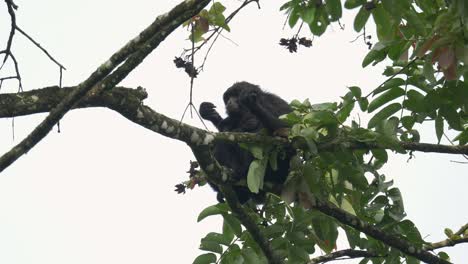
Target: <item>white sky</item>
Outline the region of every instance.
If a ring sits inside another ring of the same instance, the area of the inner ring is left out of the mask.
[[[161,136],[132,123],[108,109],[86,109],[69,112],[61,122],[62,133],[53,131],[39,144],[0,175],[0,263],[10,264],[101,263],[189,263],[202,252],[198,250],[199,241],[208,232],[221,230],[220,218],[212,217],[196,224],[197,214],[204,208],[216,202],[215,195],[208,187],[178,195],[174,192],[174,185],[188,179],[186,172],[193,155],[185,144]],[[357,85],[369,92],[385,79],[380,75],[385,65],[361,69],[360,64],[368,49],[361,40],[349,43],[358,35],[352,31],[352,20],[343,20],[347,30],[342,31],[334,24],[324,37],[315,39],[313,49],[300,48],[298,54],[291,54],[277,44],[281,37],[289,37],[294,33],[281,30],[285,19],[278,11],[281,1],[263,1],[261,11],[253,4],[241,12],[230,25],[233,33],[226,33],[238,46],[221,37],[213,49],[203,72],[195,82],[194,100],[196,105],[204,101],[212,101],[222,110],[222,92],[235,81],[246,80],[277,94],[288,100],[309,98],[314,103],[335,101],[347,92],[346,86]],[[30,34],[68,68],[64,75],[64,85],[75,85],[82,81],[113,53],[152,21],[158,15],[169,10],[180,1],[119,0],[109,1],[64,1],[54,0],[32,1],[16,0],[19,7],[17,18],[19,26]],[[416,158],[407,163],[408,156],[392,156],[384,171],[403,192],[407,213],[429,240],[436,241],[444,238],[444,227],[458,228],[468,221],[466,187],[468,182],[466,165],[451,162],[462,158],[455,156],[416,153]],[[157,111],[176,119],[180,118],[188,100],[189,79],[181,70],[174,67],[172,61],[188,43],[186,30],[178,29],[121,84],[128,87],[144,86],[150,95],[145,103]],[[58,68],[20,35],[15,35],[14,53],[20,63],[24,89],[28,90],[58,84]],[[14,119],[14,141],[10,119],[0,119],[0,152],[4,153],[26,136],[46,115],[40,114]],[[3,2],[0,6],[0,43],[5,43],[9,28],[8,18]],[[455,263],[468,263],[467,245],[447,250]],[[424,132],[423,141],[434,141],[434,131],[431,125]],[[15,82],[5,83],[1,92],[13,92],[18,88]],[[224,3],[233,9],[242,1],[229,0]],[[185,122],[201,127],[199,120],[186,118]]]

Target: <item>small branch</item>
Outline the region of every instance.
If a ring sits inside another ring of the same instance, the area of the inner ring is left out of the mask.
[[[446,239],[446,240],[434,243],[432,243],[428,246],[423,249],[429,250],[433,250],[438,249],[445,247],[452,247],[458,244],[467,243],[468,243],[468,238],[456,238],[454,239]]]
[[[1,69],[11,54],[11,48],[16,26],[16,17],[15,10],[17,7],[13,2],[12,0],[5,0],[7,7],[8,12],[10,16],[11,24],[9,36],[7,41],[7,45],[5,51],[5,56],[1,65],[0,68]]]
[[[15,29],[17,30],[24,36],[29,40],[37,47],[46,54],[46,56],[56,64],[62,69],[66,70],[66,68],[49,54],[49,52],[44,48],[36,41],[30,36],[20,28],[16,25],[15,24]]]
[[[455,235],[460,236],[462,236],[465,232],[466,231],[468,230],[468,223],[466,224],[459,229],[455,234]]]
[[[331,261],[348,259],[361,258],[366,258],[383,257],[367,251],[348,249],[345,250],[342,250],[333,252],[329,254],[321,256],[311,259],[308,263],[308,264],[312,264],[325,263]],[[345,257],[347,258],[342,258]]]
[[[20,75],[18,63],[15,57],[11,52],[10,55],[10,56],[13,61],[14,66],[16,74],[16,79],[18,80],[19,86],[18,92],[22,92],[23,91],[21,75]]]
[[[332,217],[341,223],[351,227],[367,235],[384,243],[389,246],[397,249],[406,254],[414,257],[424,262],[431,264],[449,264],[450,262],[444,260],[424,250],[418,248],[414,245],[399,237],[385,232],[378,228],[343,210],[337,207],[330,202],[321,200],[311,194],[300,194],[302,200],[308,202],[308,208],[317,210],[328,216]]]
[[[398,144],[404,149],[410,151],[430,152],[435,153],[458,154],[468,154],[468,145],[464,145],[462,146],[458,145],[454,146],[434,144],[424,143],[409,142],[405,142],[399,141]],[[350,142],[340,143],[345,147],[353,149],[390,149],[373,142],[356,142],[348,141]],[[328,149],[336,147],[337,143],[336,142],[331,144],[323,144],[318,146],[320,150],[324,149]]]
[[[374,94],[375,90],[376,90],[381,87],[394,78],[398,75],[400,74],[407,69],[414,63],[416,62],[416,60],[420,59],[419,57],[415,57],[414,59],[409,62],[397,72],[393,74],[393,75],[388,78],[378,86],[370,92],[370,93],[365,96],[364,97],[364,98],[368,98],[370,96]]]
[[[259,0],[245,0],[241,5],[240,7],[239,7],[235,10],[225,19],[225,23],[228,24],[237,14],[239,12],[245,7],[251,3],[254,2],[258,3],[257,4],[259,9],[260,9]],[[203,43],[196,47],[193,52],[192,55],[193,57],[193,53],[195,53],[208,43],[211,38],[219,33],[219,34],[222,32],[223,28],[221,27],[216,27],[212,33],[207,37]]]
[[[460,228],[453,236],[453,238],[449,238],[439,242],[432,243],[429,245],[427,245],[423,248],[427,250],[432,250],[441,248],[446,247],[452,247],[458,244],[464,243],[468,243],[468,237],[462,237],[468,229],[468,224],[466,224]]]

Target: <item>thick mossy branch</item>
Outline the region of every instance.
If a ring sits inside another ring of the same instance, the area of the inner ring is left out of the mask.
[[[438,257],[423,249],[419,248],[403,239],[384,231],[335,206],[335,205],[327,201],[323,201],[312,195],[303,194],[301,196],[301,200],[309,202],[306,207],[320,211],[324,214],[334,218],[340,222],[353,228],[388,245],[389,246],[397,249],[408,255],[412,256],[426,263],[433,264],[449,264],[451,263]]]
[[[49,112],[77,87],[68,87],[60,88],[57,86],[52,86],[20,93],[0,94],[0,118],[11,117],[15,117],[40,113]],[[79,108],[98,107],[106,107],[111,101],[113,105],[119,102],[138,101],[140,102],[147,98],[147,92],[142,88],[134,89],[122,87],[115,87],[114,89],[104,92],[98,96],[90,97],[86,97],[77,104],[73,106],[73,109]]]

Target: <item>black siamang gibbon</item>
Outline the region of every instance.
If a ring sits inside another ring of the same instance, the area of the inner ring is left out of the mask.
[[[223,98],[225,105],[227,117],[223,119],[215,109],[216,108],[212,103],[204,102],[200,105],[199,111],[202,118],[211,121],[216,128],[221,132],[245,132],[256,133],[265,128],[269,134],[288,126],[278,117],[292,111],[288,103],[278,96],[274,94],[263,91],[259,86],[246,82],[237,82],[225,91]],[[250,152],[241,148],[237,143],[223,142],[221,143],[216,143],[213,150],[213,155],[222,166],[229,168],[232,172],[233,181],[238,181],[242,179],[246,179],[250,164],[254,158]],[[268,166],[265,173],[264,181],[276,184],[282,184],[286,180],[289,170],[289,160],[291,155],[285,154],[282,160],[279,158],[277,162],[277,169],[275,170]],[[247,187],[235,185],[233,188],[242,204],[251,199],[257,203],[263,202],[265,194],[262,190],[257,194],[251,192]],[[215,185],[210,184],[217,193],[217,200],[224,203],[224,198],[222,194]]]

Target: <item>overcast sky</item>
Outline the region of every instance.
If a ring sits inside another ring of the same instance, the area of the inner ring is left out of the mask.
[[[0,174],[0,263],[10,264],[109,263],[189,263],[202,252],[198,250],[199,241],[209,231],[221,231],[221,219],[213,216],[196,224],[197,215],[203,208],[216,203],[215,193],[208,188],[197,188],[182,196],[174,193],[174,185],[186,180],[189,163],[193,156],[186,144],[156,134],[130,122],[111,110],[96,108],[70,111],[61,122],[61,134],[54,130],[33,149]],[[315,38],[313,48],[300,48],[298,54],[291,54],[277,43],[281,37],[290,37],[294,32],[282,29],[285,17],[278,11],[282,1],[263,1],[261,11],[254,4],[243,10],[230,24],[232,32],[223,34],[230,39],[220,38],[210,54],[205,69],[195,81],[194,102],[197,106],[204,101],[212,101],[222,110],[222,92],[236,81],[249,81],[288,100],[309,98],[312,103],[336,101],[347,92],[347,86],[356,85],[369,92],[385,79],[381,75],[384,64],[362,69],[361,62],[368,49],[361,40],[350,43],[358,35],[352,31],[352,20],[347,16],[343,21],[345,31],[334,24],[322,38]],[[82,81],[112,54],[154,20],[156,16],[169,10],[180,1],[119,0],[93,1],[67,1],[51,0],[35,1],[15,0],[18,5],[17,20],[19,26],[35,38],[57,59],[67,67],[63,78],[65,86],[75,85]],[[428,241],[444,240],[443,228],[456,229],[467,222],[468,182],[466,165],[450,162],[462,157],[444,155],[415,153],[415,158],[408,162],[408,155],[393,155],[383,171],[402,191],[407,213]],[[143,86],[150,94],[145,104],[170,117],[179,119],[188,101],[189,80],[185,73],[174,67],[172,60],[188,45],[188,32],[180,27],[134,71],[120,84],[129,87]],[[58,84],[58,67],[21,36],[16,34],[13,46],[23,79],[24,90],[29,90]],[[11,119],[0,119],[0,153],[4,153],[26,136],[44,118],[45,114],[14,118],[14,130]],[[0,43],[4,46],[10,24],[3,2],[0,6]],[[447,250],[455,263],[468,263],[467,246]],[[431,125],[423,131],[422,141],[434,143],[435,135]],[[16,92],[17,84],[13,81],[4,84],[0,92]],[[242,1],[229,0],[223,2],[232,10]],[[202,128],[198,120],[187,117],[183,121]],[[366,116],[354,114],[355,119],[367,120]],[[338,248],[346,246],[341,239]]]

